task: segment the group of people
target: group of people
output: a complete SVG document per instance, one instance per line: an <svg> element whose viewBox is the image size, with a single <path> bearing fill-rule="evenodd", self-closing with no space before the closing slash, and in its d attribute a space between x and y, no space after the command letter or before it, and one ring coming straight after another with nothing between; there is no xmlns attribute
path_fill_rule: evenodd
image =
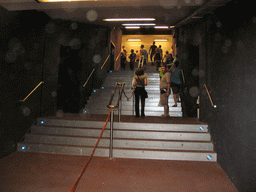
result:
<svg viewBox="0 0 256 192"><path fill-rule="evenodd" d="M134 49L131 49L131 52L128 58L130 59L130 69L133 70L134 70L135 63L136 64L141 63L141 66L137 66L140 67L144 66L145 69L148 59L148 53L150 56L151 64L152 66L155 65L157 70L161 71L160 66L161 68L161 63L169 64L175 61L172 55L167 50L164 56L163 55L163 51L160 44L158 48L155 44L155 41L152 42L154 43L150 46L149 53L144 47L144 45L141 45L140 49L140 53L137 49L135 54ZM121 70L125 70L126 65L127 61L127 50L126 52L125 46L122 47L121 56Z"/></svg>
<svg viewBox="0 0 256 192"><path fill-rule="evenodd" d="M162 65L161 67L161 71L163 75L161 78L160 83L160 99L159 104L164 107L164 114L160 117L169 117L169 108L168 101L171 89L172 89L173 92L174 104L172 107L177 107L177 104L181 88L181 70L179 67L179 61L175 61L171 66L170 69L167 64ZM147 77L148 76L144 75L144 68L138 68L138 69L135 74L137 75L134 78L133 84L135 88L135 109L136 117L139 117L139 99L141 99L141 118L145 117L145 86L147 86Z"/></svg>
<svg viewBox="0 0 256 192"><path fill-rule="evenodd" d="M142 65L137 67L139 68L146 64L147 58L148 60L148 55L147 51L144 47L144 45L141 45L140 49L140 53L137 49L135 54L134 49L131 49L131 52L128 58L130 59L130 70L132 70L133 72L135 64L142 63L140 64ZM121 56L121 70L125 70L127 62L127 52L125 48L125 46L122 47Z"/></svg>

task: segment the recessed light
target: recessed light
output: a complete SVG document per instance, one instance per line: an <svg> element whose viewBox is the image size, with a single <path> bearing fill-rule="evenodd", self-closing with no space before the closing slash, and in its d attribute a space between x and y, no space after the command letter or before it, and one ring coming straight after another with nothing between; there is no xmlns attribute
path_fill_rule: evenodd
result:
<svg viewBox="0 0 256 192"><path fill-rule="evenodd" d="M153 21L156 19L154 18L106 18L108 19L103 19L103 21Z"/></svg>

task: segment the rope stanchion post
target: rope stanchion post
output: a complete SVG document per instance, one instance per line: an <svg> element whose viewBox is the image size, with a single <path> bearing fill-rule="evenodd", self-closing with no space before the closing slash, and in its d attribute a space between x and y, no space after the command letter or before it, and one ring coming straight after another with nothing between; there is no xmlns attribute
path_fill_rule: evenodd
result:
<svg viewBox="0 0 256 192"><path fill-rule="evenodd" d="M114 120L113 122L114 114L114 110L111 111L110 122L110 139L109 154L109 158L112 159L113 157L113 128Z"/></svg>

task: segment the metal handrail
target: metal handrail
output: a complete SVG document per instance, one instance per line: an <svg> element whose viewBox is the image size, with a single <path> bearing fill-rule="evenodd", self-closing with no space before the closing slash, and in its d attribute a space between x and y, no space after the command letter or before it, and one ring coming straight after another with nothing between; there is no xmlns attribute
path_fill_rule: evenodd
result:
<svg viewBox="0 0 256 192"><path fill-rule="evenodd" d="M102 66L101 68L102 70L108 60L110 56L109 54Z"/></svg>
<svg viewBox="0 0 256 192"><path fill-rule="evenodd" d="M217 108L216 104L215 106L212 100L211 96L205 83L204 85L206 90L209 98L212 106L215 108Z"/></svg>
<svg viewBox="0 0 256 192"><path fill-rule="evenodd" d="M83 86L84 87L85 87L92 75L95 70L95 68L94 68L87 79Z"/></svg>
<svg viewBox="0 0 256 192"><path fill-rule="evenodd" d="M41 81L28 95L22 100L20 100L20 102L24 102L37 88L43 83L45 82L43 81Z"/></svg>
<svg viewBox="0 0 256 192"><path fill-rule="evenodd" d="M142 68L144 64L144 55L140 57L138 65L138 68ZM142 60L142 65L141 63Z"/></svg>
<svg viewBox="0 0 256 192"><path fill-rule="evenodd" d="M125 83L118 83L116 82L115 86L110 98L109 103L107 106L109 108L111 108L111 112L110 125L110 138L109 155L110 160L113 156L113 126L114 112L113 108L118 108L118 110L119 122L121 119L121 106L119 102L120 102L122 97L122 93L124 92L124 87ZM114 105L112 104L114 96L118 86L119 86L119 96L116 105Z"/></svg>
<svg viewBox="0 0 256 192"><path fill-rule="evenodd" d="M121 54L121 50L120 52L116 58L116 62L117 62Z"/></svg>

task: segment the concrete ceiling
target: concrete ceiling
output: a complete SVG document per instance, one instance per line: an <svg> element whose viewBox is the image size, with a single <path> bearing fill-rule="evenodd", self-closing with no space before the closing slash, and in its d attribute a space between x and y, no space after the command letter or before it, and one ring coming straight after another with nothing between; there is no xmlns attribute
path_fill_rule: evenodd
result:
<svg viewBox="0 0 256 192"><path fill-rule="evenodd" d="M223 6L231 0L94 0L70 2L40 3L36 2L36 0L0 0L0 6L9 11L34 10L45 12L51 19L60 19L81 22L85 22L102 25L113 26L121 26L122 22L106 22L101 20L105 18L135 18L139 17L148 18L148 17L157 19L153 22L157 25L177 26L180 25L193 22L212 12L217 8Z"/></svg>

